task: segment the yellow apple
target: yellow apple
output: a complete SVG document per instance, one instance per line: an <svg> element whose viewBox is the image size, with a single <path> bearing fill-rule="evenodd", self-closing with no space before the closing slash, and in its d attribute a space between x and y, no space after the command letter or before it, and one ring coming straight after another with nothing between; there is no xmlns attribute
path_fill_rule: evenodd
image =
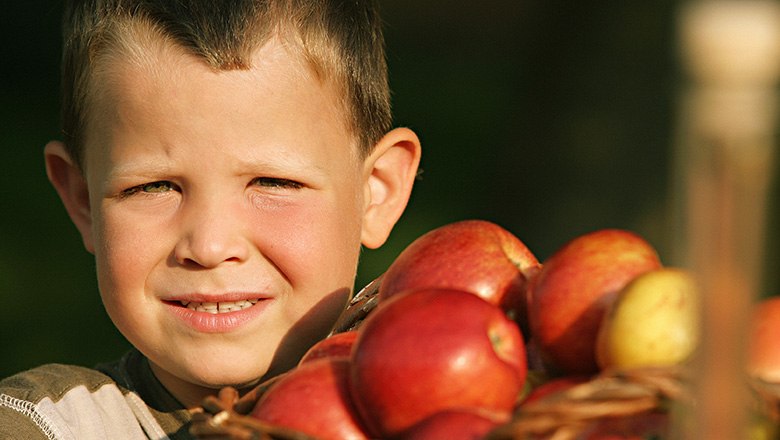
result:
<svg viewBox="0 0 780 440"><path fill-rule="evenodd" d="M699 339L700 312L699 307L700 295L698 287L692 275L684 269L664 267L641 274L625 286L618 294L609 311L605 314L597 337L596 352L597 362L602 369L607 368L660 367L676 365L686 361L696 349Z"/></svg>

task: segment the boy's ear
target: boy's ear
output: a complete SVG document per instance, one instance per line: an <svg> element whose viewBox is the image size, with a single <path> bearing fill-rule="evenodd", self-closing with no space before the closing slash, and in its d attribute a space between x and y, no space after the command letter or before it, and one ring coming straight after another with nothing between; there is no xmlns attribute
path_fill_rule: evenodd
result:
<svg viewBox="0 0 780 440"><path fill-rule="evenodd" d="M385 135L377 144L366 162L368 176L365 187L365 206L361 241L368 248L377 248L384 243L406 207L416 178L421 155L420 141L414 132L406 128L396 128Z"/></svg>
<svg viewBox="0 0 780 440"><path fill-rule="evenodd" d="M47 175L62 201L68 214L80 233L85 247L90 252L94 252L94 243L92 237L92 221L87 182L78 166L76 165L64 144L58 141L51 141L44 147L44 152Z"/></svg>

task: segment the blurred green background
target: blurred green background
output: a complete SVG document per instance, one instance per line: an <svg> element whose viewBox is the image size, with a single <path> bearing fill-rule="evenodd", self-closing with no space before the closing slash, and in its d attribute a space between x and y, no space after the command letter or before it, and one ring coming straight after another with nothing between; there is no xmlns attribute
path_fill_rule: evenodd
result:
<svg viewBox="0 0 780 440"><path fill-rule="evenodd" d="M423 140L423 172L406 213L384 248L365 252L356 285L361 286L379 274L416 236L448 222L476 217L497 222L519 236L542 260L573 236L600 228L617 227L635 230L655 245L667 263L671 259L670 162L676 119L676 97L682 84L675 49L675 13L679 3L666 0L652 2L532 0L489 0L485 2L387 0L383 2L396 123L414 128ZM41 150L46 141L58 136L59 2L48 0L7 1L0 19L3 45L0 74L0 146L5 160L0 179L0 301L0 377L47 361L89 365L119 356L128 346L104 314L94 282L94 265L45 177ZM767 290L775 290L775 253L769 249Z"/></svg>

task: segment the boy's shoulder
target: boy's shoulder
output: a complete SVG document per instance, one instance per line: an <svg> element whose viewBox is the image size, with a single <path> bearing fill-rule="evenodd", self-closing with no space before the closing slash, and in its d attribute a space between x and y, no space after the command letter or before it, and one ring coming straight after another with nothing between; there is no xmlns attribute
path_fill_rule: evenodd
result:
<svg viewBox="0 0 780 440"><path fill-rule="evenodd" d="M96 370L74 365L54 364L47 364L17 374L0 381L0 439L13 438L45 438L49 439L82 438L97 438L107 432L101 425L105 423L102 416L110 417L109 426L123 420L128 433L133 433L133 424L140 435L136 438L145 438L138 428L132 413L122 401L122 394L110 377Z"/></svg>
<svg viewBox="0 0 780 440"><path fill-rule="evenodd" d="M89 392L94 392L102 386L114 382L109 376L97 370L76 365L58 364L45 364L0 380L1 402L11 397L33 402L37 402L45 398L49 398L56 402L65 396L71 390L78 387L83 387Z"/></svg>
<svg viewBox="0 0 780 440"><path fill-rule="evenodd" d="M74 365L54 364L43 365L14 375L0 381L0 440L11 438L73 439L88 438L171 438L170 431L161 427L166 424L183 425L164 418L160 421L160 414L153 414L147 404L122 376L129 374L125 371L126 363L124 359L108 368L92 369Z"/></svg>

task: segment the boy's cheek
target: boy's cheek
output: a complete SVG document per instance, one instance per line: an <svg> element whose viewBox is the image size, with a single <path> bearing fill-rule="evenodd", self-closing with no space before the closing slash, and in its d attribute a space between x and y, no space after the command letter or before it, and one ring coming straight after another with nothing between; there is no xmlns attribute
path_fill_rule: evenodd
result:
<svg viewBox="0 0 780 440"><path fill-rule="evenodd" d="M357 204L337 203L331 202L325 203L321 200L309 200L271 214L262 212L257 213L257 228L253 230L257 236L254 242L261 243L271 240L277 241L266 248L269 253L277 251L286 254L285 260L293 260L295 265L308 272L320 272L318 277L327 276L354 276L360 247L360 210Z"/></svg>
<svg viewBox="0 0 780 440"><path fill-rule="evenodd" d="M120 221L122 219L128 220L128 216L124 216L119 212L104 212L96 218L92 228L93 233L97 274L100 287L109 297L124 290L142 288L153 267L166 260L170 252L165 249L171 248L171 239L164 226L158 223L153 224L136 221Z"/></svg>

